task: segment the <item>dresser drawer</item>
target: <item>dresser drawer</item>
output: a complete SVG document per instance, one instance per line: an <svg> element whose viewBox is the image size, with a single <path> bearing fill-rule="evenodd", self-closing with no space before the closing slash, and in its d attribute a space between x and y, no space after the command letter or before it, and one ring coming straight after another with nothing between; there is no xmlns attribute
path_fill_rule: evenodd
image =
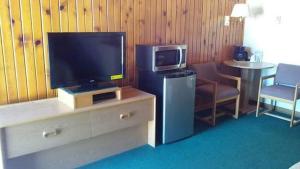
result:
<svg viewBox="0 0 300 169"><path fill-rule="evenodd" d="M6 139L7 151L8 158L12 158L18 156L36 152L47 149L62 145L73 142L88 138L90 137L91 133L89 117L89 113L83 113L79 114L72 115L41 121L26 124L17 126L9 127L5 129L5 135Z"/></svg>
<svg viewBox="0 0 300 169"><path fill-rule="evenodd" d="M137 125L138 124L144 123L148 121L153 119L153 100L151 99L146 99L148 100L144 100L115 106L111 108L101 109L90 112L91 118L92 137L93 136L95 136L110 132L121 129L126 128Z"/></svg>

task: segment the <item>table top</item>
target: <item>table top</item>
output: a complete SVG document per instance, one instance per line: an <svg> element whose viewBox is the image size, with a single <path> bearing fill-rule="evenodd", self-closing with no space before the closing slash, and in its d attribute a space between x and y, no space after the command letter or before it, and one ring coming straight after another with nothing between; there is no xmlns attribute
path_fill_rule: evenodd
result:
<svg viewBox="0 0 300 169"><path fill-rule="evenodd" d="M58 117L83 112L90 111L95 109L99 109L128 103L135 101L147 99L156 97L155 96L131 87L125 87L121 88L122 96L121 100L113 99L101 102L101 103L86 107L83 108L73 109L58 100L58 98L53 98L33 101L13 104L0 106L0 129L6 127L18 125L26 123Z"/></svg>
<svg viewBox="0 0 300 169"><path fill-rule="evenodd" d="M271 68L275 67L275 64L264 62L253 62L245 61L241 61L227 60L229 61L224 61L224 64L228 66L244 69L264 69Z"/></svg>

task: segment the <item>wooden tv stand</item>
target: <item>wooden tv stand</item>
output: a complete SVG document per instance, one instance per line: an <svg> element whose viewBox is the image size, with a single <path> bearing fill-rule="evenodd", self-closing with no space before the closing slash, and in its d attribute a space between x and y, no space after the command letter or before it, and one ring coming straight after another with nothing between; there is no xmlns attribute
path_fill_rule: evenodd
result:
<svg viewBox="0 0 300 169"><path fill-rule="evenodd" d="M73 109L77 108L81 108L94 105L95 104L97 104L97 101L94 100L94 96L101 95L109 93L113 93L115 94L115 98L112 99L122 100L121 99L121 88L117 87L110 87L112 88L107 88L99 90L94 90L86 92L76 93L69 93L67 90L63 89L58 89L58 100L73 108Z"/></svg>
<svg viewBox="0 0 300 169"><path fill-rule="evenodd" d="M116 154L147 144L154 147L155 145L155 96L130 87L126 87L121 89L122 97L120 100L108 100L98 104L81 108L73 108L63 103L56 98L35 101L2 106L0 106L0 167L12 169L21 167L24 168L41 168L45 169L56 168L75 168L100 159Z"/></svg>

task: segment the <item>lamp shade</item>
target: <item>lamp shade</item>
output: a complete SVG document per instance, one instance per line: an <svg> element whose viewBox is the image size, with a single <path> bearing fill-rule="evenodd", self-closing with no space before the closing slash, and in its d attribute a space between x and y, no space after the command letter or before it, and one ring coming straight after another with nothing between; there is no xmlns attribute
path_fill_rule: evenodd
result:
<svg viewBox="0 0 300 169"><path fill-rule="evenodd" d="M247 4L235 4L232 11L231 16L232 17L245 17L249 16L249 8Z"/></svg>

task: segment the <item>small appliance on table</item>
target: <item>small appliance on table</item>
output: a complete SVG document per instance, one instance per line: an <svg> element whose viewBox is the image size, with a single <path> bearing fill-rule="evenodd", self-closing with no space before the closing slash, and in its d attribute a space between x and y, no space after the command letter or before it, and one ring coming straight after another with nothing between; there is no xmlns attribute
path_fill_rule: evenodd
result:
<svg viewBox="0 0 300 169"><path fill-rule="evenodd" d="M247 50L246 52L246 47L242 46L234 46L234 51L233 56L234 60L241 61L249 61L248 54Z"/></svg>
<svg viewBox="0 0 300 169"><path fill-rule="evenodd" d="M140 89L150 93L155 94L157 99L156 104L156 133L157 143L164 143L162 144L173 142L187 137L193 135L194 121L194 112L195 92L196 74L193 70L186 69L186 57L187 45L137 45L136 51L138 74L138 84Z"/></svg>

